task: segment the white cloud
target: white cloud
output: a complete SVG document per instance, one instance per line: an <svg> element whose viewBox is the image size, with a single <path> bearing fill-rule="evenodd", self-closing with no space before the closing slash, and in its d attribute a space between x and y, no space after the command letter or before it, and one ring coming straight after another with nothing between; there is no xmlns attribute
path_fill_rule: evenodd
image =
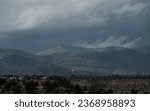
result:
<svg viewBox="0 0 150 111"><path fill-rule="evenodd" d="M136 39L130 40L129 41L129 36L123 36L119 37L113 36L109 36L111 37L106 38L108 39L102 40L101 39L93 43L88 43L81 41L80 41L77 43L75 43L75 47L76 46L87 48L103 48L113 46L117 46L130 48L136 46L138 42L142 39L144 38L142 37L137 37Z"/></svg>
<svg viewBox="0 0 150 111"><path fill-rule="evenodd" d="M127 4L122 6L121 9L118 9L111 11L115 14L127 14L125 13L129 14L128 13L134 14L138 14L143 12L145 8L146 4L144 3L139 3L131 5L130 3Z"/></svg>
<svg viewBox="0 0 150 111"><path fill-rule="evenodd" d="M18 27L16 28L21 29L29 29L35 27L35 26L40 24L45 20L47 19L45 18L48 13L48 11L44 10L39 8L39 9L28 8L26 9L25 9L23 13L19 14L21 15L16 19L16 24Z"/></svg>
<svg viewBox="0 0 150 111"><path fill-rule="evenodd" d="M138 44L140 41L141 40L145 37L139 37L131 41L124 44L123 43L123 47L129 47L127 48L138 46Z"/></svg>
<svg viewBox="0 0 150 111"><path fill-rule="evenodd" d="M0 32L12 31L19 30L24 30L33 28L44 24L51 28L57 27L76 26L80 25L83 26L99 24L103 24L110 20L111 16L115 16L117 15L130 13L131 14L140 14L146 7L145 2L138 2L138 0L86 0L29 0L31 1L25 0L0 0L0 12L1 16L0 21Z"/></svg>

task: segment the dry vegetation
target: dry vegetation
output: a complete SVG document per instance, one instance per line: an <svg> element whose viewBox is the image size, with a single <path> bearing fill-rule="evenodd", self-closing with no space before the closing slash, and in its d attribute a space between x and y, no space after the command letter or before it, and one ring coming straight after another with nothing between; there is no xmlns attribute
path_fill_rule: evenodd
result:
<svg viewBox="0 0 150 111"><path fill-rule="evenodd" d="M150 94L150 76L119 76L115 75L111 76L76 76L78 77L72 76L68 77L48 76L16 76L11 75L7 76L0 76L0 93L7 94L138 94L136 93L143 94Z"/></svg>

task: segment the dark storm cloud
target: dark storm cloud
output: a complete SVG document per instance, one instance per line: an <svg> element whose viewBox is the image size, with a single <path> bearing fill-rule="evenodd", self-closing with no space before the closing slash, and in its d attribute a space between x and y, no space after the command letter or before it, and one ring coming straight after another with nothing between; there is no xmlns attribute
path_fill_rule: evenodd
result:
<svg viewBox="0 0 150 111"><path fill-rule="evenodd" d="M3 31L9 31L24 30L31 29L44 24L52 28L55 27L63 27L67 25L69 26L80 25L85 25L85 26L98 24L102 24L106 22L111 19L111 16L115 16L119 17L125 14L128 15L134 15L138 14L143 13L145 12L147 7L148 7L148 3L146 2L141 2L138 0L91 0L60 0L29 0L31 1L23 0L0 0L0 14L2 15L0 21L0 26L1 24L0 30Z"/></svg>
<svg viewBox="0 0 150 111"><path fill-rule="evenodd" d="M3 15L0 19L0 47L7 47L21 49L31 51L40 50L38 49L46 48L52 45L59 44L72 44L79 40L93 43L97 40L109 40L108 38L114 36L116 40L114 41L119 42L119 38L126 38L125 41L131 40L130 43L134 40L139 40L138 38L142 37L143 39L147 39L148 42L148 36L150 36L148 29L149 29L149 8L150 2L147 0L86 0L29 0L31 1L23 0L0 0L0 14Z"/></svg>

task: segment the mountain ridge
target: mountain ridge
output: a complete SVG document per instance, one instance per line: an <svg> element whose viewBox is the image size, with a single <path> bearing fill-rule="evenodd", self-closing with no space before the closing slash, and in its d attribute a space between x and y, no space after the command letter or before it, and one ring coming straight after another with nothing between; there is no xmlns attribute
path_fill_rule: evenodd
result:
<svg viewBox="0 0 150 111"><path fill-rule="evenodd" d="M30 73L41 73L41 74L46 72L50 74L57 72L61 73L62 71L62 75L68 75L68 72L71 76L72 72L71 71L72 69L76 71L76 75L77 73L100 74L102 73L107 74L114 73L114 72L119 74L135 72L135 73L140 72L150 72L150 55L145 53L140 52L136 50L127 48L114 46L110 47L93 49L82 48L73 46L56 46L56 48L54 46L53 49L60 49L62 50L60 52L56 51L46 53L39 55L35 54L31 54L26 52L14 49L4 49L0 48L0 72L3 73L18 73L18 72L22 73L26 72L27 74Z"/></svg>

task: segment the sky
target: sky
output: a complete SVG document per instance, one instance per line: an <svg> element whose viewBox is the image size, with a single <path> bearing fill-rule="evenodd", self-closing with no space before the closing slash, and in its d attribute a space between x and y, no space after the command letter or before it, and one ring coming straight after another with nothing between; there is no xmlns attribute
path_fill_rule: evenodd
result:
<svg viewBox="0 0 150 111"><path fill-rule="evenodd" d="M28 0L0 0L0 48L11 48L23 50L29 52L36 52L40 50L48 48L52 46L61 44L68 45L72 45L84 47L89 48L101 48L111 46L131 47L135 47L147 45L150 45L150 9L150 0Z"/></svg>

